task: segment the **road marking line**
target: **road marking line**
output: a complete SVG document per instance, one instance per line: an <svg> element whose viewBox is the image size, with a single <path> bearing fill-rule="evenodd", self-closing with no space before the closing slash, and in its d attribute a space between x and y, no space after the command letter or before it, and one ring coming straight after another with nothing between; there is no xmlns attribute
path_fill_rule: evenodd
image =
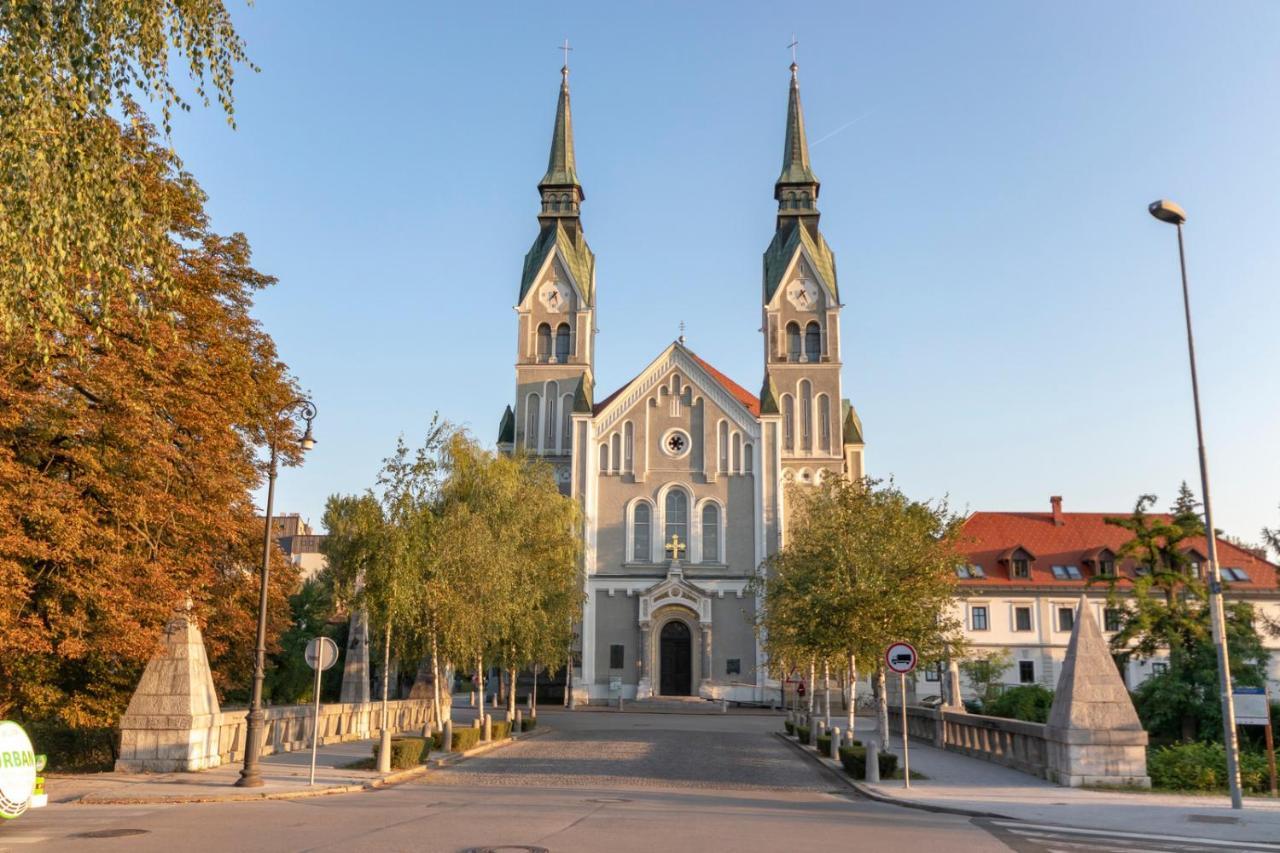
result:
<svg viewBox="0 0 1280 853"><path fill-rule="evenodd" d="M1190 836L1180 836L1099 830L1048 825L1027 824L996 820L991 823L1014 830L1041 830L1056 833L1101 836L1117 840L1127 839L1163 841L1172 841L1198 844L1203 846L1224 847L1251 850L1280 850L1280 845L1262 842L1242 842L1212 839Z"/></svg>

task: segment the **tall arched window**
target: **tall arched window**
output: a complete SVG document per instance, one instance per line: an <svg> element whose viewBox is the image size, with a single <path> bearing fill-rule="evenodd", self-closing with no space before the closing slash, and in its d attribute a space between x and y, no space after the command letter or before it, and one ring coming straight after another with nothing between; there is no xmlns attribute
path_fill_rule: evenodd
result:
<svg viewBox="0 0 1280 853"><path fill-rule="evenodd" d="M719 507L713 503L708 503L703 507L701 520L702 530L702 553L701 558L703 563L721 563L719 549Z"/></svg>
<svg viewBox="0 0 1280 853"><path fill-rule="evenodd" d="M651 510L649 504L641 502L635 505L633 510L632 549L632 561L646 563L651 561Z"/></svg>
<svg viewBox="0 0 1280 853"><path fill-rule="evenodd" d="M789 322L786 327L786 332L788 360L793 361L799 361L801 353L801 339L800 330L798 324L794 322Z"/></svg>
<svg viewBox="0 0 1280 853"><path fill-rule="evenodd" d="M753 445L749 442L745 442L743 452L743 473L750 474L753 469Z"/></svg>
<svg viewBox="0 0 1280 853"><path fill-rule="evenodd" d="M563 448L566 453L571 451L573 438L572 425L573 395L567 394L562 396L561 401L561 440Z"/></svg>
<svg viewBox="0 0 1280 853"><path fill-rule="evenodd" d="M525 438L525 449L531 452L537 452L540 446L539 438L540 408L540 395L534 393L527 396L527 408Z"/></svg>
<svg viewBox="0 0 1280 853"><path fill-rule="evenodd" d="M537 331L536 356L539 362L545 362L549 360L552 345L550 324L543 323L538 326Z"/></svg>
<svg viewBox="0 0 1280 853"><path fill-rule="evenodd" d="M556 330L555 343L555 350L556 360L561 363L567 362L570 354L570 326L566 323L561 323Z"/></svg>
<svg viewBox="0 0 1280 853"><path fill-rule="evenodd" d="M721 421L718 426L718 471L725 474L729 469L729 455L728 426L726 422Z"/></svg>
<svg viewBox="0 0 1280 853"><path fill-rule="evenodd" d="M831 420L830 399L825 393L818 396L819 436L819 447L824 452L831 452Z"/></svg>
<svg viewBox="0 0 1280 853"><path fill-rule="evenodd" d="M742 469L742 449L741 434L736 432L732 435L732 466L730 470L733 473L741 473Z"/></svg>
<svg viewBox="0 0 1280 853"><path fill-rule="evenodd" d="M789 451L793 451L795 446L794 433L795 424L794 421L794 398L789 395L784 395L783 400L783 445L785 450Z"/></svg>
<svg viewBox="0 0 1280 853"><path fill-rule="evenodd" d="M821 334L818 322L808 322L805 333L805 354L808 362L816 362L820 361L821 346Z"/></svg>
<svg viewBox="0 0 1280 853"><path fill-rule="evenodd" d="M634 440L634 424L630 421L624 422L623 433L623 453L622 470L625 472L633 472Z"/></svg>
<svg viewBox="0 0 1280 853"><path fill-rule="evenodd" d="M611 441L611 450L612 472L618 473L621 463L621 437L619 433L615 432L612 436Z"/></svg>
<svg viewBox="0 0 1280 853"><path fill-rule="evenodd" d="M607 442L602 442L599 446L599 473L603 474L607 474L609 470L609 448Z"/></svg>
<svg viewBox="0 0 1280 853"><path fill-rule="evenodd" d="M546 401L546 415L545 419L546 425L544 445L548 452L554 452L557 448L557 404L559 397L557 382L549 382L547 386Z"/></svg>
<svg viewBox="0 0 1280 853"><path fill-rule="evenodd" d="M811 451L813 447L812 418L812 391L810 381L802 380L800 384L800 397L799 401L801 430L801 450Z"/></svg>
<svg viewBox="0 0 1280 853"><path fill-rule="evenodd" d="M678 535L680 543L688 543L688 497L681 489L673 489L667 493L665 501L665 512L664 549L671 540L673 535Z"/></svg>

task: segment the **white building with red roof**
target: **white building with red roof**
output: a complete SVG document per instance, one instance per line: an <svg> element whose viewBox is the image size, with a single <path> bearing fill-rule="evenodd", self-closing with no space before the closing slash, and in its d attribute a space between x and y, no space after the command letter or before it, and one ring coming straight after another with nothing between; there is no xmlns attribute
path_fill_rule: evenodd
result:
<svg viewBox="0 0 1280 853"><path fill-rule="evenodd" d="M957 609L973 651L1007 650L1013 662L1004 677L1005 684L1037 683L1054 688L1073 626L1078 598L1084 592L1108 638L1118 629L1118 613L1107 601L1112 586L1122 597L1143 567L1133 560L1118 558L1122 545L1133 537L1127 529L1105 522L1107 518L1128 517L1130 512L1064 512L1061 497L1052 497L1049 512L975 512L964 521L962 549L966 563L958 568ZM1265 553L1255 553L1218 538L1219 561L1227 599L1248 601L1271 620L1280 621L1280 589L1276 565L1267 560ZM1168 664L1162 655L1146 659L1121 654L1117 662L1130 690ZM1269 671L1273 695L1280 694L1280 639L1262 632L1264 643L1272 652ZM1206 562L1207 545L1202 537L1185 543L1195 571L1201 572ZM917 694L938 693L935 668L917 677Z"/></svg>

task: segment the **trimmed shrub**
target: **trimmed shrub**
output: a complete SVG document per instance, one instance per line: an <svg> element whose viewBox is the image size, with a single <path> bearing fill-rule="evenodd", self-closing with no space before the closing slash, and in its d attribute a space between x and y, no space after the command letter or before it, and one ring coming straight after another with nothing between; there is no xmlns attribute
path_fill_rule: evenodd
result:
<svg viewBox="0 0 1280 853"><path fill-rule="evenodd" d="M491 726L491 740L498 741L508 738L510 734L511 724L510 722L494 720Z"/></svg>
<svg viewBox="0 0 1280 853"><path fill-rule="evenodd" d="M830 755L831 739L831 735L823 735L817 736L816 743L817 750L821 755L826 756Z"/></svg>
<svg viewBox="0 0 1280 853"><path fill-rule="evenodd" d="M45 754L47 758L47 770L53 772L112 772L118 754L119 732L111 728L70 728L57 721L19 721L31 738L36 754Z"/></svg>
<svg viewBox="0 0 1280 853"><path fill-rule="evenodd" d="M478 728L472 727L457 727L453 730L451 747L451 751L456 752L463 752L475 747L479 742L482 731Z"/></svg>
<svg viewBox="0 0 1280 853"><path fill-rule="evenodd" d="M1048 716L1054 697L1054 692L1039 684L1026 684L1006 689L1001 695L985 705L984 713L991 716L1041 723L1047 722Z"/></svg>
<svg viewBox="0 0 1280 853"><path fill-rule="evenodd" d="M795 735L795 724L790 720L784 720L784 729L788 735Z"/></svg>
<svg viewBox="0 0 1280 853"><path fill-rule="evenodd" d="M527 732L533 730L536 726L537 722L536 718L526 716L522 720L522 725L521 732Z"/></svg>
<svg viewBox="0 0 1280 853"><path fill-rule="evenodd" d="M797 726L795 730L800 743L808 746L811 742L811 729L807 726Z"/></svg>
<svg viewBox="0 0 1280 853"><path fill-rule="evenodd" d="M858 779L865 779L866 773L866 749L862 746L847 746L841 748L839 752L841 764L850 775ZM895 754L882 752L877 755L881 779L890 778L896 769L897 759Z"/></svg>
<svg viewBox="0 0 1280 853"><path fill-rule="evenodd" d="M428 738L412 736L396 736L391 739L391 768L397 770L408 769L421 763L428 742ZM381 744L375 743L372 748L373 758L377 758Z"/></svg>
<svg viewBox="0 0 1280 853"><path fill-rule="evenodd" d="M1226 755L1224 747L1217 743L1183 743L1148 750L1148 771L1154 787L1174 790L1207 791L1225 790L1227 786ZM1260 753L1241 751L1240 756L1241 787L1248 792L1264 793L1270 788L1266 756Z"/></svg>

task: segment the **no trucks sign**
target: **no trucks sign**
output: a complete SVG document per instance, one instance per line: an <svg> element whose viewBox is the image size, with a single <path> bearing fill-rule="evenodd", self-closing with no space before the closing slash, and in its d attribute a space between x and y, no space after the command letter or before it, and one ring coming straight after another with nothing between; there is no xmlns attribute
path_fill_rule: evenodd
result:
<svg viewBox="0 0 1280 853"><path fill-rule="evenodd" d="M887 667L893 672L904 675L913 671L918 661L918 655L915 649L911 644L904 642L891 644L886 651L885 658Z"/></svg>

